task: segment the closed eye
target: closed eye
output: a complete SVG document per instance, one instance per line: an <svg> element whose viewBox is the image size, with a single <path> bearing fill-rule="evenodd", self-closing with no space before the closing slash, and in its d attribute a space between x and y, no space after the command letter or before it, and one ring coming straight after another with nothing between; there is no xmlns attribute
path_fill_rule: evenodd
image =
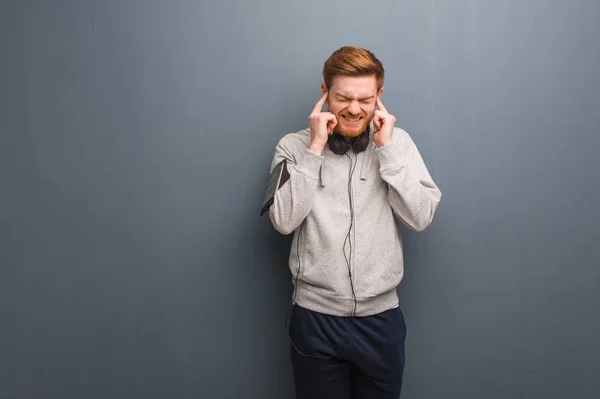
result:
<svg viewBox="0 0 600 399"><path fill-rule="evenodd" d="M363 104L368 104L372 102L373 101L373 97L368 97L370 98L364 98L358 99L359 102ZM351 98L343 97L337 97L338 101L345 102L352 101L352 99Z"/></svg>

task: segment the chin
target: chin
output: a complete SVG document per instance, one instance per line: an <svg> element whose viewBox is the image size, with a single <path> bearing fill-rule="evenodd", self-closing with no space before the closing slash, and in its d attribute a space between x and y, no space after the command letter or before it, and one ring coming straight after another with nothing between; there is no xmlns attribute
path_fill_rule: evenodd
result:
<svg viewBox="0 0 600 399"><path fill-rule="evenodd" d="M367 128L368 126L368 121L359 126L360 127L349 128L342 126L338 125L334 130L341 135L345 137L350 138L356 137L363 133Z"/></svg>
<svg viewBox="0 0 600 399"><path fill-rule="evenodd" d="M359 136L363 131L364 133L364 129L360 130L354 130L338 129L337 132L338 133L343 136L347 138L351 138Z"/></svg>

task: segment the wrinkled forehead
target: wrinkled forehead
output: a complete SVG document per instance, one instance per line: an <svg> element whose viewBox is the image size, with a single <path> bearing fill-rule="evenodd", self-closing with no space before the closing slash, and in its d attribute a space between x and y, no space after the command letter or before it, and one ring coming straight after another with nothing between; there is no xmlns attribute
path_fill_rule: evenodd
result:
<svg viewBox="0 0 600 399"><path fill-rule="evenodd" d="M360 76L356 77L342 76L337 76L333 79L330 91L332 95L339 95L351 98L361 98L373 96L377 94L377 83L375 75L370 76Z"/></svg>

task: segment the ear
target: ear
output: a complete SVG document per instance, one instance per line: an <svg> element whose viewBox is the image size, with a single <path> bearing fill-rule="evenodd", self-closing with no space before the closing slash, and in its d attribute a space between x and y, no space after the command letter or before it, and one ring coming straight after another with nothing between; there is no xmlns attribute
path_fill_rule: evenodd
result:
<svg viewBox="0 0 600 399"><path fill-rule="evenodd" d="M380 98L384 91L384 87L382 86L377 95L378 98Z"/></svg>
<svg viewBox="0 0 600 399"><path fill-rule="evenodd" d="M325 83L322 83L321 85L322 95L323 95L328 92L327 85L326 87ZM328 99L327 98L326 103L328 103Z"/></svg>

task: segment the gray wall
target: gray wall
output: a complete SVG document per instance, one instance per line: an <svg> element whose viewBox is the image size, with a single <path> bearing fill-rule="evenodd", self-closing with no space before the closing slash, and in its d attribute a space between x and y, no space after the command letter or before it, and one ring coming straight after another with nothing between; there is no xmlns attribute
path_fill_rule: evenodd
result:
<svg viewBox="0 0 600 399"><path fill-rule="evenodd" d="M292 287L286 259L291 237L279 235L258 215L274 145L285 133L305 128L308 114L319 97L321 64L335 48L349 43L369 47L382 59L388 74L383 103L414 138L444 196L434 224L423 234L406 234L406 277L399 289L408 327L405 398L447 399L540 398L591 398L600 396L600 210L600 111L600 1L501 1L449 0L360 2L356 1L77 1L2 1L0 12L0 398L293 398L285 322Z"/></svg>

